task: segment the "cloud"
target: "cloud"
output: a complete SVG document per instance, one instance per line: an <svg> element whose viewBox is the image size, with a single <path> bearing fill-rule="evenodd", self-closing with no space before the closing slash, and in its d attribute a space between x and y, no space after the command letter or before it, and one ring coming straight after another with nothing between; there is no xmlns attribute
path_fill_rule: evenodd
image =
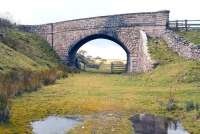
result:
<svg viewBox="0 0 200 134"><path fill-rule="evenodd" d="M127 55L123 48L117 44L109 40L105 39L95 39L97 40L93 40L83 45L79 50L83 50L87 51L88 55L95 57L99 56L106 59L121 59L126 60L127 56Z"/></svg>
<svg viewBox="0 0 200 134"><path fill-rule="evenodd" d="M0 0L1 5L0 6L0 12L8 12L12 14L14 18L24 24L38 24L66 20L80 18L95 16L104 15L116 14L123 13L142 12L147 11L155 11L160 10L167 9L171 10L171 19L199 19L200 17L197 13L200 13L200 7L199 9L200 2L197 0L139 0L82 0L84 1L78 0Z"/></svg>

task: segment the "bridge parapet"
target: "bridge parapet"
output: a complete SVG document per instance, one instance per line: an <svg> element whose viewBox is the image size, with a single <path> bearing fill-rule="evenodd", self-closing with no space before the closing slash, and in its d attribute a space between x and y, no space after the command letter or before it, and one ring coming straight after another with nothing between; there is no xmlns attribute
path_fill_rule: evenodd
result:
<svg viewBox="0 0 200 134"><path fill-rule="evenodd" d="M52 34L53 33L57 33L69 31L87 30L91 29L104 28L111 28L132 27L139 27L146 32L151 34L155 34L157 37L158 33L156 32L156 33L153 31L158 31L161 32L166 30L166 27L169 20L169 11L167 10L163 10L165 11L151 12L136 13L124 14L105 16L103 16L88 18L72 20L46 24L38 25L24 25L20 26L22 30L29 32L35 32L41 34L39 35L47 36Z"/></svg>

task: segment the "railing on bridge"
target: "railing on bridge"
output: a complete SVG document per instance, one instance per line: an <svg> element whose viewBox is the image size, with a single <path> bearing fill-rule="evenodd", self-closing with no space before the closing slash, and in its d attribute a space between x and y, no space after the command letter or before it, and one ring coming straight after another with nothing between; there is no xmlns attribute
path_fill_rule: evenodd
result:
<svg viewBox="0 0 200 134"><path fill-rule="evenodd" d="M169 29L176 31L185 31L196 30L200 30L200 20L176 20L174 21L169 21L168 25Z"/></svg>

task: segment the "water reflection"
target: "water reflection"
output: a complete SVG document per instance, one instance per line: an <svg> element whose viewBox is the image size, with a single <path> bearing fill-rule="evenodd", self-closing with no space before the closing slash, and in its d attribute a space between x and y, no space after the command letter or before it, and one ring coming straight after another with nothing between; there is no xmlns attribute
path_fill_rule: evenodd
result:
<svg viewBox="0 0 200 134"><path fill-rule="evenodd" d="M49 117L43 120L39 121L32 122L31 125L33 129L33 134L64 134L70 130L70 129L74 127L79 123L80 123L80 121L76 119L68 118L59 117L55 116L49 116Z"/></svg>
<svg viewBox="0 0 200 134"><path fill-rule="evenodd" d="M178 121L173 121L167 118L150 115L144 114L139 114L130 118L131 122L132 121L135 133L136 134L189 134L188 132L184 130L184 129Z"/></svg>

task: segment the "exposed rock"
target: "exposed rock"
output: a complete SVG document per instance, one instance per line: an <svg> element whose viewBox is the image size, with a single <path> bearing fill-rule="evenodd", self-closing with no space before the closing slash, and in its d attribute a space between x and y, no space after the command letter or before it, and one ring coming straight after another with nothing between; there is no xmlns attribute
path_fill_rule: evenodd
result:
<svg viewBox="0 0 200 134"><path fill-rule="evenodd" d="M167 30L162 36L162 38L166 41L168 45L173 51L178 53L178 55L188 59L195 59L200 60L200 46L195 45L192 43L188 41L174 32L169 30Z"/></svg>

